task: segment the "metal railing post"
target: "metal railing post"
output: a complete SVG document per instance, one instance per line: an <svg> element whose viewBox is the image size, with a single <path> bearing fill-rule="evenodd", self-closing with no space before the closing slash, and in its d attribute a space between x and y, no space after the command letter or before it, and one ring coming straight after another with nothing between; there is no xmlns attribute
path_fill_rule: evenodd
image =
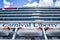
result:
<svg viewBox="0 0 60 40"><path fill-rule="evenodd" d="M14 34L13 35L12 40L15 40L16 35L18 28L15 28Z"/></svg>
<svg viewBox="0 0 60 40"><path fill-rule="evenodd" d="M45 40L48 40L44 27L42 29L44 37Z"/></svg>

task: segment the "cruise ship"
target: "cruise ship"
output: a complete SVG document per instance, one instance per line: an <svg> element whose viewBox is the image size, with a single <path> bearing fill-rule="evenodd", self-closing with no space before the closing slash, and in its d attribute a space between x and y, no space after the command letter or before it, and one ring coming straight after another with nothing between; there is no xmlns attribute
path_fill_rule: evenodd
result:
<svg viewBox="0 0 60 40"><path fill-rule="evenodd" d="M43 7L43 8L42 7L24 7L24 8L3 8L3 9L0 8L0 24L1 26L0 27L2 27L3 29L2 31L4 31L4 32L0 32L0 33L4 33L6 37L6 35L8 36L8 35L12 35L10 37L12 36L12 38L11 38L12 40L37 40L38 39L38 40L60 40L60 8L54 8L54 7L50 7L49 9L48 7ZM10 40L10 39L7 39L7 40ZM3 35L4 36L3 34L1 36ZM21 36L21 39L20 39ZM6 27L4 28L4 27ZM9 34L7 35L7 34ZM8 27L8 28L7 27ZM9 29L8 28L9 28ZM4 30L5 30L5 31ZM6 31L7 30L7 31ZM9 31L8 31L9 30ZM6 32L5 31L6 31ZM13 33L14 32L14 33ZM11 33L12 33L12 34Z"/></svg>

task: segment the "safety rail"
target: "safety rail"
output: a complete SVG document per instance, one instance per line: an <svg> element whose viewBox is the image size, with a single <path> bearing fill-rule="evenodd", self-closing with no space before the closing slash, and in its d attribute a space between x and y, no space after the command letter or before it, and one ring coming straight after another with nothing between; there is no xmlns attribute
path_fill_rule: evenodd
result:
<svg viewBox="0 0 60 40"><path fill-rule="evenodd" d="M17 36L17 31L18 31L18 28L15 28L15 30L11 32L13 32L13 33L12 35L11 38L6 38L4 39L3 37L0 36L0 40L37 40L37 39L34 39L34 36L30 38L28 35L27 37L26 36L21 36L22 38L19 37L19 39L18 38L16 39L16 36ZM46 35L46 31L45 28L42 28L42 33L43 33L42 38L40 38L38 35L37 37L39 37L40 39L38 39L38 40L60 40L60 39L56 38L57 36L54 38L53 36L52 38L49 39L48 37L50 37ZM26 37L25 39L24 37ZM10 35L11 35L11 34ZM36 38L36 37L35 37ZM32 38L33 38L33 39Z"/></svg>

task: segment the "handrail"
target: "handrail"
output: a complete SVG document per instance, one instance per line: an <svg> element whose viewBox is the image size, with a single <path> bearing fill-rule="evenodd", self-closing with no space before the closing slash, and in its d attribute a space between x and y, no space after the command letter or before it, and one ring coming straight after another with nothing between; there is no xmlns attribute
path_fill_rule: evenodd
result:
<svg viewBox="0 0 60 40"><path fill-rule="evenodd" d="M41 14L33 13L35 14L31 13L33 14L0 14L1 15L60 15L60 14Z"/></svg>
<svg viewBox="0 0 60 40"><path fill-rule="evenodd" d="M20 18L21 19L26 18L24 19L29 18L60 18L60 17L38 17L32 16L34 17L0 17L2 19L3 18L4 19L8 18L8 19L12 18L10 19L15 18L15 19L18 18L16 19Z"/></svg>
<svg viewBox="0 0 60 40"><path fill-rule="evenodd" d="M9 23L14 22L18 22L16 23L22 22L23 23L28 22L29 24L29 22L33 23L36 22L37 23L41 22L45 23L43 22L54 23L60 23L60 21L45 21L37 20L35 21L0 21L0 23L9 22L7 23L11 22Z"/></svg>
<svg viewBox="0 0 60 40"><path fill-rule="evenodd" d="M20 13L31 12L29 13L38 12L36 13L45 12L52 12L52 13L56 12L60 12L60 11L17 11L7 12L9 11L5 12L1 11L3 12L0 12L1 13Z"/></svg>

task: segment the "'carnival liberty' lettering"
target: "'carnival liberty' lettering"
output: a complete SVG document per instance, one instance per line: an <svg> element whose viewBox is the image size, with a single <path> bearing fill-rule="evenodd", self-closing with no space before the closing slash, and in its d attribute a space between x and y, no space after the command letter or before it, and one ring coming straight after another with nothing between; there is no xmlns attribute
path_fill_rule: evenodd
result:
<svg viewBox="0 0 60 40"><path fill-rule="evenodd" d="M36 27L57 27L57 24L47 23L11 23L9 24L3 24L3 27L33 27L31 26Z"/></svg>

